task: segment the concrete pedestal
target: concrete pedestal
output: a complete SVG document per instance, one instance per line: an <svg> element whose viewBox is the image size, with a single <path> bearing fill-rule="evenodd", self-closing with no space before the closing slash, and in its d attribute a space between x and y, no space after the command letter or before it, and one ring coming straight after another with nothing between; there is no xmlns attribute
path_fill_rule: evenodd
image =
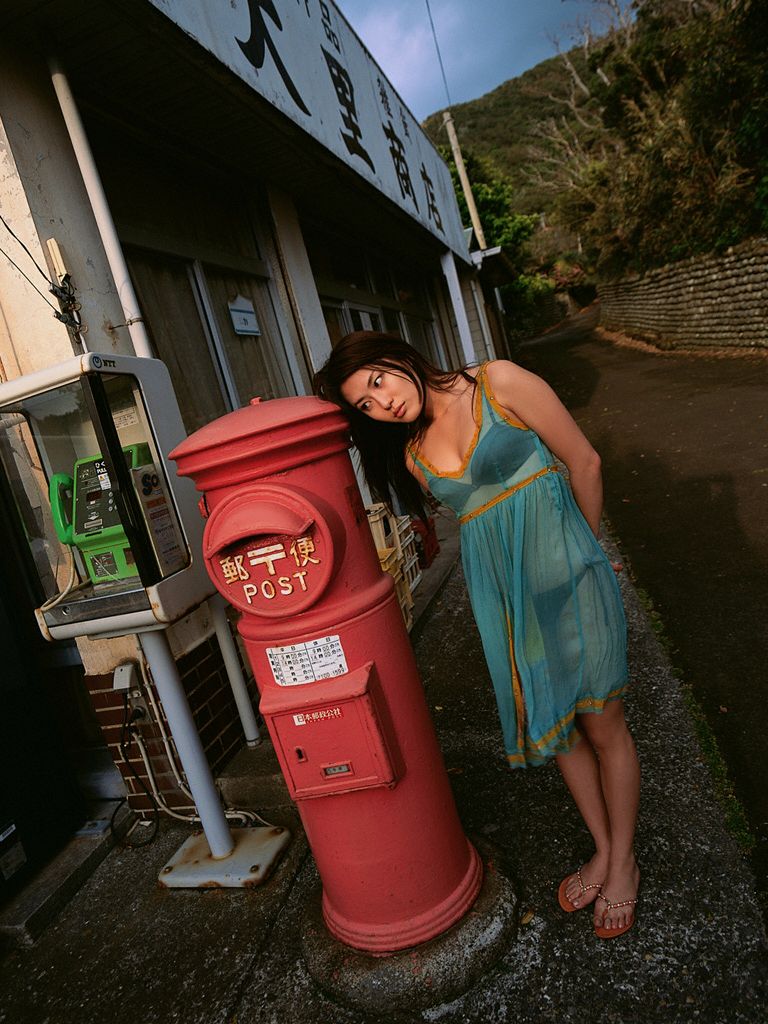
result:
<svg viewBox="0 0 768 1024"><path fill-rule="evenodd" d="M461 920L437 938L416 946L390 954L373 955L356 950L339 942L330 935L322 918L320 885L306 907L302 924L302 950L305 963L315 983L333 999L353 1009L382 1014L391 1011L423 1009L455 999L479 980L503 954L516 934L519 915L519 901L512 884L498 869L499 856L489 843L473 840L484 862L484 880L477 900Z"/></svg>

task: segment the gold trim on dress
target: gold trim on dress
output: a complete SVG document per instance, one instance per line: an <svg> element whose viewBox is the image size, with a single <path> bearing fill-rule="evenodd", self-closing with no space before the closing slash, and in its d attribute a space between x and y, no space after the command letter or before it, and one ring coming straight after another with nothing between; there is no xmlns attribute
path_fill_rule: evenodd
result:
<svg viewBox="0 0 768 1024"><path fill-rule="evenodd" d="M537 479L551 472L560 472L559 468L555 465L549 465L507 489L474 510L457 518L460 525L478 516L505 499L517 491L525 487Z"/></svg>
<svg viewBox="0 0 768 1024"><path fill-rule="evenodd" d="M516 710L517 726L517 749L522 749L524 741L525 713L525 705L514 653L513 631L509 613L507 610L506 617L510 661L512 676L512 686Z"/></svg>
<svg viewBox="0 0 768 1024"><path fill-rule="evenodd" d="M625 684L611 691L603 698L588 697L577 701L575 708L562 718L543 736L536 742L527 734L525 738L526 751L546 757L546 749L551 741L565 725L569 724L577 713L592 712L601 713L604 709L605 705L620 697L628 689L629 683ZM524 753L506 754L509 763L527 763L527 759ZM575 744L569 740L568 744L569 749ZM518 745L521 745L518 737Z"/></svg>
<svg viewBox="0 0 768 1024"><path fill-rule="evenodd" d="M414 462L419 462L428 469L432 475L445 478L457 478L463 475L479 440L482 424L482 400L483 380L486 365L484 362L480 367L475 377L476 386L473 401L473 416L476 425L475 432L469 447L459 468L454 471L441 471L434 467L422 454L417 457L410 445L406 446L406 450L409 450Z"/></svg>

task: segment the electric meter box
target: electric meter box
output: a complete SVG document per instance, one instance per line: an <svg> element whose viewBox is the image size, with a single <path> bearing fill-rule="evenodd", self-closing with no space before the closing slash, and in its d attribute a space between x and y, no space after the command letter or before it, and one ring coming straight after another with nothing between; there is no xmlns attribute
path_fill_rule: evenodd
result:
<svg viewBox="0 0 768 1024"><path fill-rule="evenodd" d="M198 509L198 496L192 481L178 478L165 455L187 436L166 366L159 360L111 354L85 353L59 364L0 385L0 465L8 480L39 579L40 607L36 613L43 635L52 640L84 636L113 636L163 627L178 620L215 592L200 556L203 524Z"/></svg>

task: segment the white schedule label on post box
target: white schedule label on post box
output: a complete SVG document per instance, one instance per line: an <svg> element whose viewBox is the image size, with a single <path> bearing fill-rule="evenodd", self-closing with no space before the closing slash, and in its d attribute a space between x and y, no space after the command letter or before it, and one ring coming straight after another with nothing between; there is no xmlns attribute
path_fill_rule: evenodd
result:
<svg viewBox="0 0 768 1024"><path fill-rule="evenodd" d="M280 686L300 685L345 674L349 671L339 635L332 635L297 644L281 647L266 648L266 651L275 681Z"/></svg>

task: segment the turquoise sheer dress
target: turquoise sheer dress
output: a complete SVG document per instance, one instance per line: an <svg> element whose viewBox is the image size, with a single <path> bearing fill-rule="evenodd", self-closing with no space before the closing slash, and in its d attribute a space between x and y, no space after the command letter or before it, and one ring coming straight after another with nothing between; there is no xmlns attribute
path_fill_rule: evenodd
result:
<svg viewBox="0 0 768 1024"><path fill-rule="evenodd" d="M552 455L535 432L508 416L491 394L483 365L478 372L474 401L476 433L460 469L442 473L413 449L408 450L422 471L434 497L454 511L459 519L463 570L496 696L508 761L513 766L539 765L558 753L567 752L577 740L575 713L602 711L606 703L621 696L627 682L626 625L618 585L610 563L582 515Z"/></svg>

